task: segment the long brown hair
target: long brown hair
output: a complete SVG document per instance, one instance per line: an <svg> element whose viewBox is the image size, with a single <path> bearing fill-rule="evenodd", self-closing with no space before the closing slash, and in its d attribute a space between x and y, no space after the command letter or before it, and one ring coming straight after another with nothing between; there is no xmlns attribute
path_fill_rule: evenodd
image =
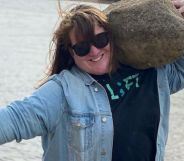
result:
<svg viewBox="0 0 184 161"><path fill-rule="evenodd" d="M74 65L74 61L73 58L69 52L69 47L70 41L69 34L71 30L75 30L74 31L76 38L78 38L82 37L83 39L90 38L94 35L94 31L95 23L96 23L101 27L103 27L107 32L109 29L107 21L107 16L100 10L92 6L81 4L83 5L78 5L71 9L71 10L63 12L60 8L60 21L59 25L54 33L50 46L49 59L49 66L47 67L46 76L41 82L39 86L46 82L50 75L61 73L60 72L64 69L72 69L70 68Z"/></svg>

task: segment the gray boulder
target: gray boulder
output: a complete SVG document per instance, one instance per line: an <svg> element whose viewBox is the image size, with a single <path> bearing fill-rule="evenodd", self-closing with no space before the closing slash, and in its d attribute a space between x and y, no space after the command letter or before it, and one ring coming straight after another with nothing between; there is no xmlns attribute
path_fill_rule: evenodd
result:
<svg viewBox="0 0 184 161"><path fill-rule="evenodd" d="M104 12L108 15L110 26L111 31L112 29L112 37L114 41L114 58L123 64L127 64L133 67L140 69L145 69L151 67L158 67L161 65L173 62L177 58L181 55L184 50L184 20L182 16L172 4L171 0L124 0L111 4Z"/></svg>

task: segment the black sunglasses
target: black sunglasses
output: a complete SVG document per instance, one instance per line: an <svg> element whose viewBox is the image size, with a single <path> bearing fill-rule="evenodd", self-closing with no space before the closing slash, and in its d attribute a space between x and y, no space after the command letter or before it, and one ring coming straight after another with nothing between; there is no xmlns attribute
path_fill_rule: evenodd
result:
<svg viewBox="0 0 184 161"><path fill-rule="evenodd" d="M104 32L100 33L96 35L90 40L83 41L75 44L76 45L71 46L71 47L75 52L78 56L84 56L88 54L90 50L91 46L91 44L95 46L95 47L101 49L99 48L104 48L109 42L109 36L108 32Z"/></svg>

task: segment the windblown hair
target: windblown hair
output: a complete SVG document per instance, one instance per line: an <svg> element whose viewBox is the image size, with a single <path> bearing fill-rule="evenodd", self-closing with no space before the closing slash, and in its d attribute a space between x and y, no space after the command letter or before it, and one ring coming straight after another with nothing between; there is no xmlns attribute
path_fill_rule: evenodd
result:
<svg viewBox="0 0 184 161"><path fill-rule="evenodd" d="M106 15L101 11L94 7L86 5L79 5L72 9L68 12L64 13L61 15L61 19L62 19L59 26L54 34L52 42L53 42L52 47L54 47L54 53L50 53L52 59L51 60L51 65L49 69L49 76L54 74L58 74L60 72L64 69L69 69L74 65L74 61L70 53L69 52L70 41L69 34L72 29L74 30L75 36L76 38L81 39L89 39L93 37L94 35L94 31L95 23L102 27L106 30L108 30L107 19Z"/></svg>
<svg viewBox="0 0 184 161"><path fill-rule="evenodd" d="M94 29L96 24L103 28L107 31L109 31L109 29L107 21L107 16L100 10L92 6L82 4L84 5L78 5L68 11L62 11L60 8L60 20L59 25L54 33L52 41L50 45L49 60L50 62L46 72L46 78L42 81L41 85L42 84L47 80L49 76L60 73L63 69L70 69L74 65L74 61L69 51L70 45L71 44L69 36L70 31L73 30L76 38L80 41L80 39L89 39L93 37L94 35Z"/></svg>

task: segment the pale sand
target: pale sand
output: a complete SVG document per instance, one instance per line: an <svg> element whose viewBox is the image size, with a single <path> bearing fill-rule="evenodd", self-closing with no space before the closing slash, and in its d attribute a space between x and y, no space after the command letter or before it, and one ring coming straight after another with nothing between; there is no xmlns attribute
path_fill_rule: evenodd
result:
<svg viewBox="0 0 184 161"><path fill-rule="evenodd" d="M21 0L14 1L0 0L0 72L0 105L1 107L16 99L20 99L25 96L30 94L33 90L33 86L41 77L46 65L46 59L48 52L48 48L55 23L57 19L56 6L56 1L52 0L33 0L29 1ZM184 104L184 91L182 91L172 97L172 107L170 121L170 131L168 144L166 152L166 161L180 161L184 160L184 124L183 126L184 118L184 109L181 108ZM0 161L41 161L42 150L40 143L40 137L19 143L14 142L3 145L0 146ZM71 3L62 1L63 7L70 6ZM96 6L102 9L106 6L95 3ZM74 3L79 3L76 1L71 4L73 4Z"/></svg>

